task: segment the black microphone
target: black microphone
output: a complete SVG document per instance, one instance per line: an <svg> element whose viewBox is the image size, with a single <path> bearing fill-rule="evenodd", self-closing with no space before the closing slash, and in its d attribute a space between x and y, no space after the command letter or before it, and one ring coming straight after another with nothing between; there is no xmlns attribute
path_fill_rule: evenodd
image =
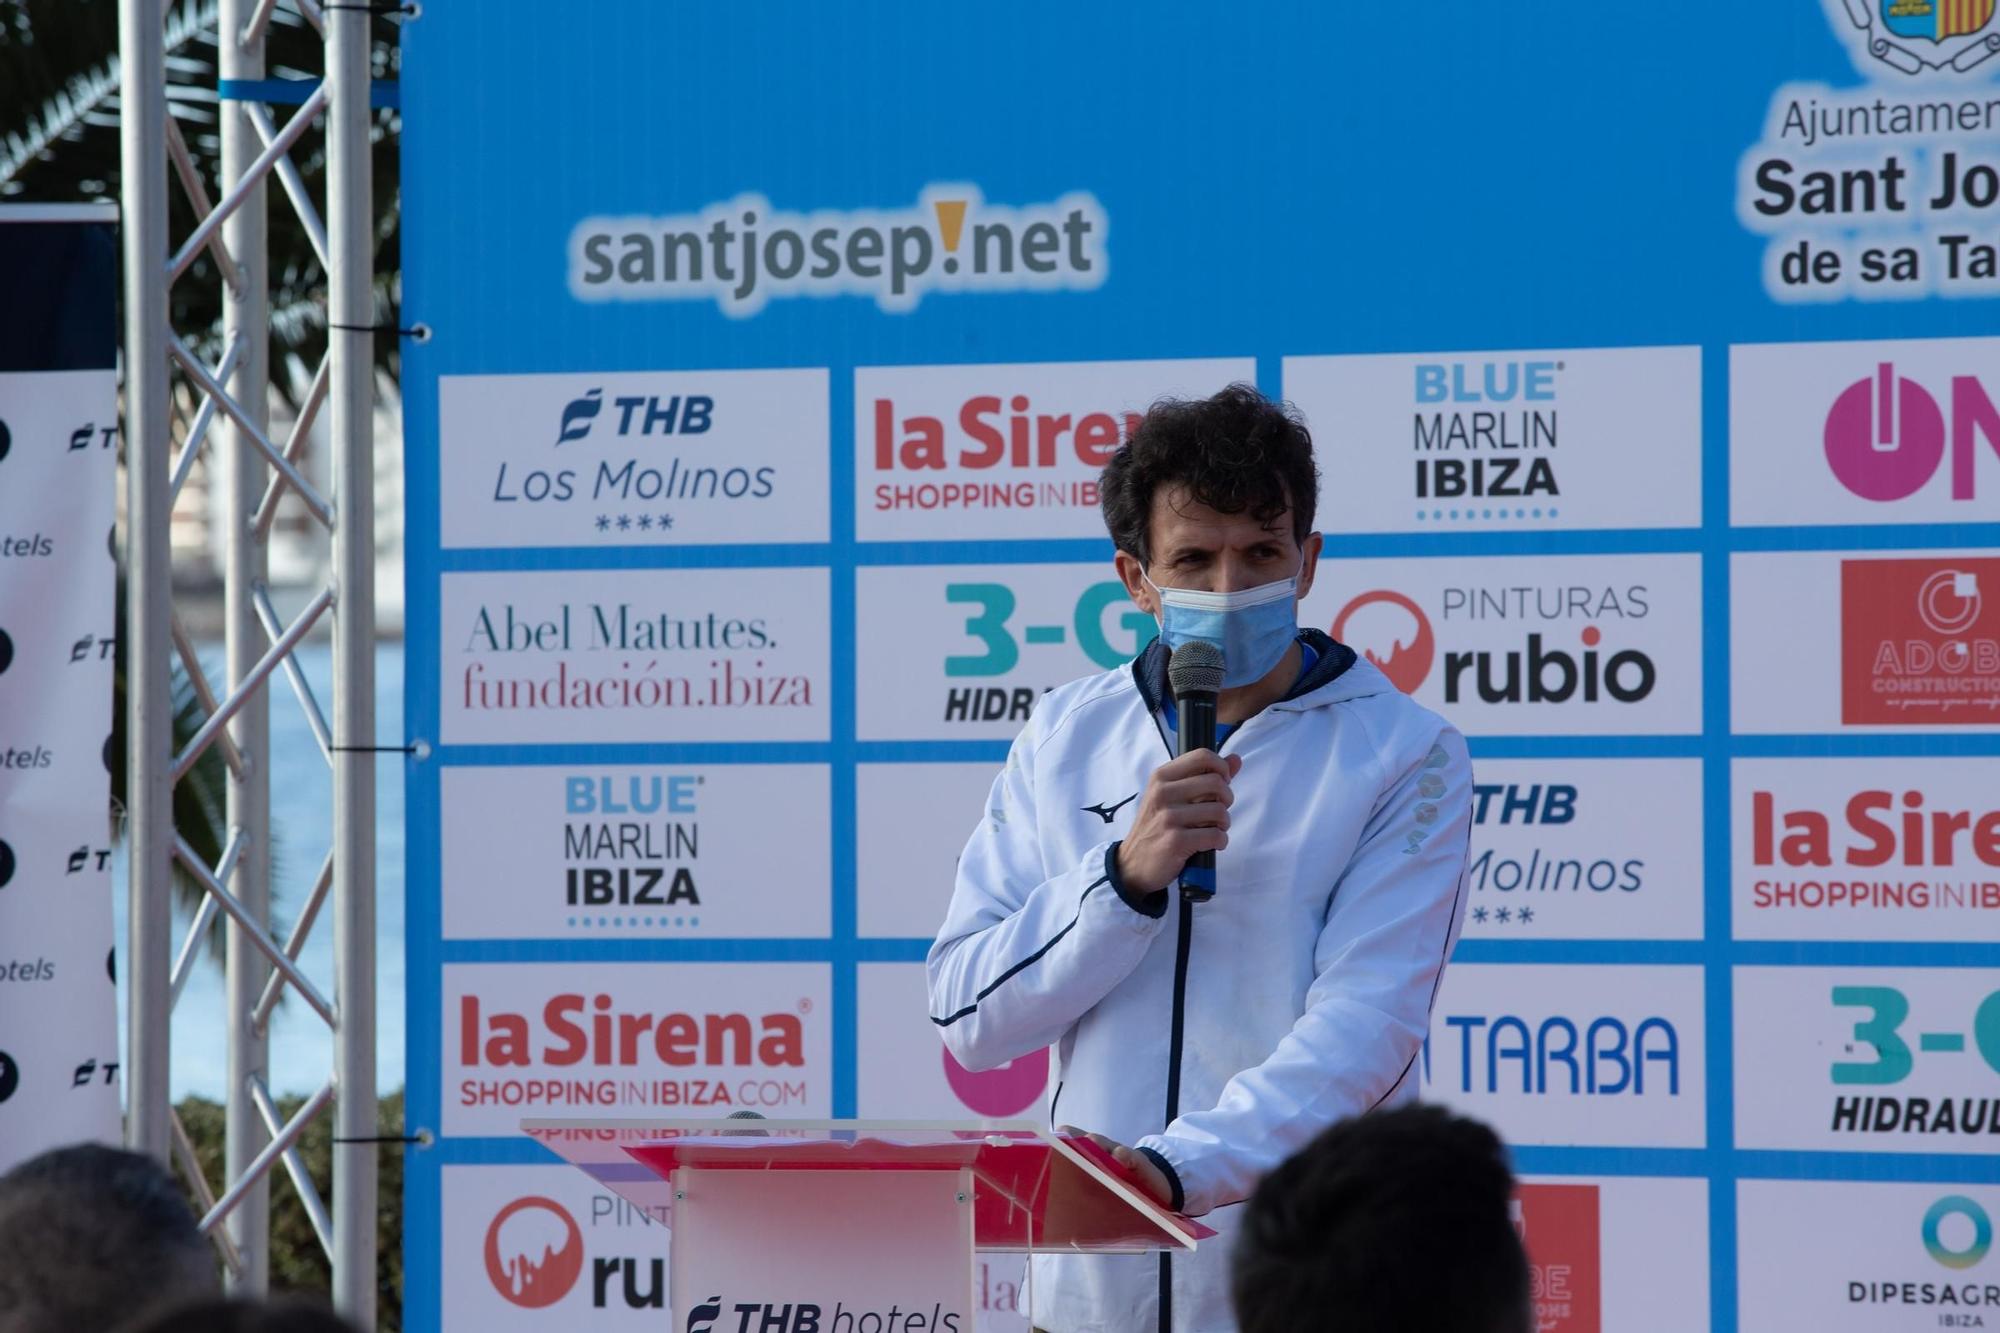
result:
<svg viewBox="0 0 2000 1333"><path fill-rule="evenodd" d="M1167 677L1174 695L1178 722L1177 753L1183 755L1199 749L1216 749L1217 699L1224 673L1224 654L1217 645L1201 640L1189 640L1171 654ZM1201 903L1213 897L1216 885L1215 853L1211 849L1193 853L1179 876L1183 900Z"/></svg>

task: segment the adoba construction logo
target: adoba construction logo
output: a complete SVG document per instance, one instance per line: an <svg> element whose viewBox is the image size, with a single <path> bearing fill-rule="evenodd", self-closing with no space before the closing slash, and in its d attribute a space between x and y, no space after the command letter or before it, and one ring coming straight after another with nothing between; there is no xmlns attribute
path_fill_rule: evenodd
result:
<svg viewBox="0 0 2000 1333"><path fill-rule="evenodd" d="M557 1303L571 1291L581 1274L585 1255L582 1234L572 1215L555 1200L537 1195L517 1199L502 1209L488 1226L484 1244L485 1268L494 1288L504 1299L522 1308L541 1309Z"/></svg>
<svg viewBox="0 0 2000 1333"><path fill-rule="evenodd" d="M1847 725L1992 725L2000 722L2000 608L1991 598L2000 588L2000 558L1937 557L1912 559L1848 560L1842 562L1841 607L1842 722Z"/></svg>
<svg viewBox="0 0 2000 1333"><path fill-rule="evenodd" d="M1599 1188L1593 1184L1522 1184L1518 1185L1511 1206L1513 1224L1529 1259L1532 1301L1537 1333L1602 1333L1602 1267Z"/></svg>
<svg viewBox="0 0 2000 1333"><path fill-rule="evenodd" d="M773 298L843 294L871 296L885 313L908 313L930 292L1091 290L1101 286L1107 274L1107 215L1091 193L1068 193L1052 202L1017 206L989 204L973 184L934 184L923 189L913 207L801 213L781 210L760 194L746 194L690 214L585 218L574 227L569 242L569 286L579 301L711 299L732 318L754 316Z"/></svg>

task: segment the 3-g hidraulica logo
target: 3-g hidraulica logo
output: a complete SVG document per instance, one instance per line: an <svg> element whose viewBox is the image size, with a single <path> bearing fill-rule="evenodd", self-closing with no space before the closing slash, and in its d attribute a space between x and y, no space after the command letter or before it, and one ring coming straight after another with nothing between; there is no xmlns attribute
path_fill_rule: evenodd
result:
<svg viewBox="0 0 2000 1333"><path fill-rule="evenodd" d="M1961 1095L1967 1085L1950 1077L1978 1064L2000 1074L2000 989L1987 994L1970 1015L1932 1012L1924 1017L1924 1025L1941 1024L1937 1029L1911 1033L1911 997L1899 988L1877 985L1837 985L1831 988L1830 1001L1845 1019L1852 1014L1851 1036L1828 1070L1834 1090L1829 1123L1832 1133L1868 1136L1923 1136L1940 1151L1969 1150L1980 1140L2000 1133L2000 1096L1986 1095L1990 1082L1974 1079L1975 1095ZM1921 1095L1911 1095L1911 1079Z"/></svg>

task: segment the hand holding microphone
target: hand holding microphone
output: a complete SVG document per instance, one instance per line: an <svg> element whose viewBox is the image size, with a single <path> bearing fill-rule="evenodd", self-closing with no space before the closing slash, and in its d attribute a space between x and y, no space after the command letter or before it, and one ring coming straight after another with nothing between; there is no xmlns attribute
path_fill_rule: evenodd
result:
<svg viewBox="0 0 2000 1333"><path fill-rule="evenodd" d="M1154 892L1182 877L1184 896L1197 902L1213 895L1215 852L1227 846L1232 778L1241 770L1240 756L1223 757L1215 751L1215 701L1222 677L1222 653L1206 642L1192 640L1173 653L1168 676L1176 697L1180 754L1154 771L1139 801L1131 828L1118 850L1118 870L1128 890L1141 894Z"/></svg>

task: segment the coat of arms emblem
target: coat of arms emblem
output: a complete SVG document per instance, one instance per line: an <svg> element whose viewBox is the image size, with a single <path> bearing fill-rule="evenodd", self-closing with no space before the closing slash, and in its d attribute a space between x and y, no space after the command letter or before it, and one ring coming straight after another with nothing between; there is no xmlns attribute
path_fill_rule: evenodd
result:
<svg viewBox="0 0 2000 1333"><path fill-rule="evenodd" d="M1862 38L1869 56L1909 76L1930 71L1964 73L2000 53L2000 24L1995 24L1996 0L1839 0L1839 6Z"/></svg>

